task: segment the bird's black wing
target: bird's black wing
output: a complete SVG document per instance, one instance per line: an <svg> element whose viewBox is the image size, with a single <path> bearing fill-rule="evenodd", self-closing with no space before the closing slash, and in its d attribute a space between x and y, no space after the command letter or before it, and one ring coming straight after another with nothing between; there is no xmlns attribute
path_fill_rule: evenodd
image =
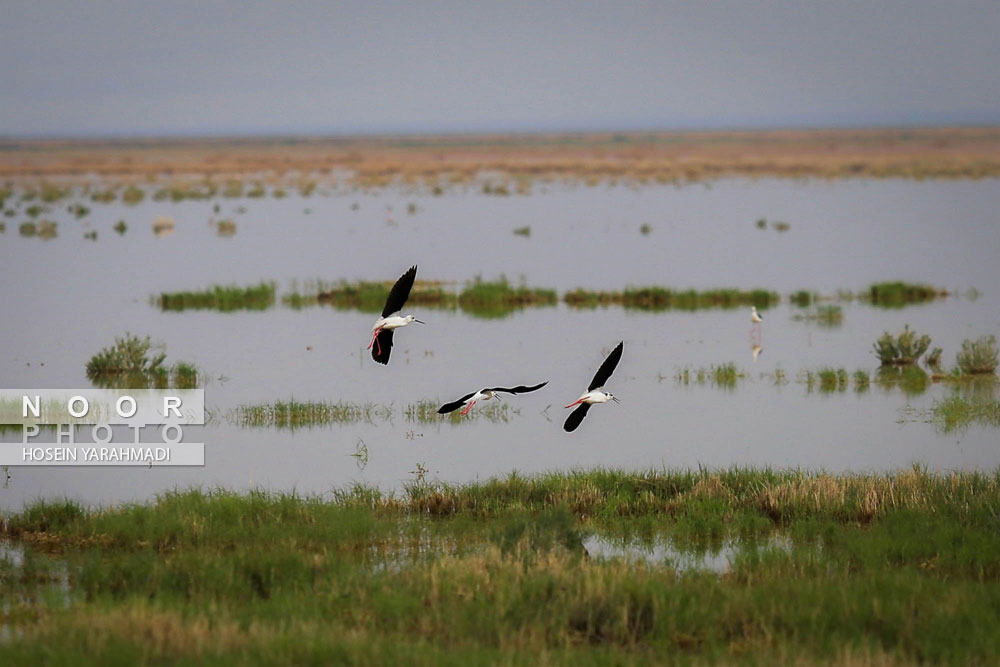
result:
<svg viewBox="0 0 1000 667"><path fill-rule="evenodd" d="M386 365L388 364L391 352L393 335L393 329L382 329L378 334L375 344L371 347L372 357L376 362Z"/></svg>
<svg viewBox="0 0 1000 667"><path fill-rule="evenodd" d="M572 432L581 424L591 405L587 403L581 403L578 407L571 412L564 425L564 430L568 432Z"/></svg>
<svg viewBox="0 0 1000 667"><path fill-rule="evenodd" d="M437 410L438 414L447 414L463 406L465 402L478 392L472 392L455 401L443 405Z"/></svg>
<svg viewBox="0 0 1000 667"><path fill-rule="evenodd" d="M588 391L603 387L614 371L621 358L623 350L623 340L608 356L595 375L588 389Z"/></svg>
<svg viewBox="0 0 1000 667"><path fill-rule="evenodd" d="M532 386L519 385L519 386L507 388L505 387L497 387L489 388L489 391L498 392L504 392L513 394L526 393L534 391L539 389L546 385L548 381L546 381L539 384Z"/></svg>
<svg viewBox="0 0 1000 667"><path fill-rule="evenodd" d="M386 317L402 309L408 297L414 282L418 266L414 265L398 279L391 289L382 312L382 317Z"/></svg>

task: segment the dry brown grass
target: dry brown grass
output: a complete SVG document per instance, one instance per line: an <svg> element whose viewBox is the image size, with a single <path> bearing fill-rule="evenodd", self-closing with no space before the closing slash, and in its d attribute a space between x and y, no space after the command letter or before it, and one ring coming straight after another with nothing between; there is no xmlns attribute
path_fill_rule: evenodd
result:
<svg viewBox="0 0 1000 667"><path fill-rule="evenodd" d="M202 139L106 141L0 141L0 179L85 179L92 173L115 185L147 181L225 180L240 177L299 189L313 178L333 182L346 175L353 185L368 188L400 183L430 186L469 183L481 176L512 191L527 192L527 183L538 181L665 183L708 180L730 176L769 177L980 178L1000 175L1000 127L964 128L641 133L617 134L514 135L271 139Z"/></svg>

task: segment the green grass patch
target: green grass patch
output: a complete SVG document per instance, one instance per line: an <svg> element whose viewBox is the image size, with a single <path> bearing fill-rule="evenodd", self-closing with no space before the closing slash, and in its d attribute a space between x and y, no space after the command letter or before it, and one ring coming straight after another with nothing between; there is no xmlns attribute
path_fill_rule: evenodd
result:
<svg viewBox="0 0 1000 667"><path fill-rule="evenodd" d="M826 393L847 391L849 383L849 377L847 371L842 368L837 369L825 367L820 369L817 373L818 382L820 391Z"/></svg>
<svg viewBox="0 0 1000 667"><path fill-rule="evenodd" d="M230 237L236 234L236 223L231 219L223 219L215 222L216 234L221 237Z"/></svg>
<svg viewBox="0 0 1000 667"><path fill-rule="evenodd" d="M245 287L233 286L215 286L205 290L196 292L163 292L151 300L163 311L180 311L192 309L205 309L226 312L241 310L265 310L275 305L275 283L263 282L257 285Z"/></svg>
<svg viewBox="0 0 1000 667"><path fill-rule="evenodd" d="M805 308L811 306L816 297L814 293L808 290L799 290L789 295L789 302L798 307Z"/></svg>
<svg viewBox="0 0 1000 667"><path fill-rule="evenodd" d="M187 200L202 201L208 200L215 196L218 190L217 186L208 180L199 182L173 182L155 191L152 197L155 202L170 201L175 203Z"/></svg>
<svg viewBox="0 0 1000 667"><path fill-rule="evenodd" d="M142 189L134 185L129 185L122 194L122 201L127 205L134 206L142 202L145 197L145 191Z"/></svg>
<svg viewBox="0 0 1000 667"><path fill-rule="evenodd" d="M759 289L744 291L733 288L726 288L701 291L692 290L678 291L662 287L628 287L623 293L622 303L627 308L654 310L674 309L687 310L696 310L706 308L731 308L754 305L761 309L766 309L772 304L776 304L781 300L777 293Z"/></svg>
<svg viewBox="0 0 1000 667"><path fill-rule="evenodd" d="M318 280L306 282L301 292L297 284L293 284L290 292L282 295L282 304L295 309L325 304L341 309L355 309L365 312L379 313L383 308L394 281L374 282L353 282L341 281L337 283ZM453 309L457 307L457 298L452 292L446 291L437 282L416 280L406 303L406 307L414 306Z"/></svg>
<svg viewBox="0 0 1000 667"><path fill-rule="evenodd" d="M916 469L881 475L846 475L750 469L628 472L601 469L525 477L516 474L461 486L426 482L426 468L418 463L419 480L397 494L357 485L322 497L260 492L180 491L161 494L155 501L89 509L71 501L35 501L0 524L0 533L21 555L0 555L0 604L4 610L3 658L8 664L79 663L82 656L94 664L260 663L275 664L537 664L730 664L989 664L1000 651L1000 558L996 508L1000 503L1000 472L932 474ZM587 557L583 542L594 533L624 544L666 544L678 553L729 553L724 573L677 569L670 560Z"/></svg>
<svg viewBox="0 0 1000 667"><path fill-rule="evenodd" d="M702 291L692 290L676 290L666 287L653 286L649 287L628 287L623 292L603 291L591 291L579 288L565 294L563 298L564 302L573 307L591 307L613 305L622 305L627 308L647 310L666 310L670 309L693 310L708 308L734 308L740 306L756 305L760 309L765 309L780 302L780 297L777 293L761 289L745 291L727 288Z"/></svg>
<svg viewBox="0 0 1000 667"><path fill-rule="evenodd" d="M86 372L88 379L96 386L104 388L196 388L199 384L199 375L195 366L182 361L172 366L165 365L166 354L164 350L154 351L149 335L143 338L127 333L122 337L116 337L113 345L103 349L92 357L87 363Z"/></svg>
<svg viewBox="0 0 1000 667"><path fill-rule="evenodd" d="M502 317L518 309L530 306L555 306L558 300L555 289L532 288L522 285L517 287L510 285L505 276L495 281L484 281L478 278L465 286L458 296L458 305L461 310L478 317Z"/></svg>
<svg viewBox="0 0 1000 667"><path fill-rule="evenodd" d="M871 380L870 375L867 370L859 369L853 374L854 388L856 393L863 393L869 390Z"/></svg>
<svg viewBox="0 0 1000 667"><path fill-rule="evenodd" d="M884 333L873 345L876 355L882 366L900 366L915 365L931 344L931 337L927 335L918 336L915 331L909 329L908 325L904 325L904 331L895 336L888 332Z"/></svg>
<svg viewBox="0 0 1000 667"><path fill-rule="evenodd" d="M923 284L910 284L898 281L871 284L866 295L872 304L888 308L898 308L909 304L922 303L948 296L948 291Z"/></svg>

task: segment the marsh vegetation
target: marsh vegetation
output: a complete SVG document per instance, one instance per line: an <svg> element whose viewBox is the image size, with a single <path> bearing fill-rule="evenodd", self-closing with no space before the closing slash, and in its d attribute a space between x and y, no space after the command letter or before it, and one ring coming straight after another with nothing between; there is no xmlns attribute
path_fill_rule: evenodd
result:
<svg viewBox="0 0 1000 667"><path fill-rule="evenodd" d="M101 350L90 359L86 366L86 376L96 386L106 388L194 388L199 386L199 376L195 365L185 362L180 362L170 365L165 364L166 357L165 346L156 352L149 336L142 338L126 332L125 336L115 338L114 344Z"/></svg>
<svg viewBox="0 0 1000 667"><path fill-rule="evenodd" d="M228 312L240 310L264 310L274 306L276 286L271 282L263 282L256 285L244 287L234 286L214 286L203 291L173 292L163 292L152 299L156 306L165 311L204 310L216 310L222 312Z"/></svg>
<svg viewBox="0 0 1000 667"><path fill-rule="evenodd" d="M4 656L15 664L85 654L103 662L161 663L183 661L326 662L337 660L410 663L531 661L541 655L556 664L763 661L814 663L987 662L1000 648L995 627L1000 545L993 508L1000 502L1000 475L975 473L931 474L915 469L888 475L831 475L746 469L631 473L609 470L498 478L464 486L427 482L425 476L397 495L361 486L336 491L330 499L292 494L181 491L164 493L151 503L89 509L70 501L38 501L7 517L0 535L18 546L18 559L0 556L0 600L8 607ZM680 552L717 552L723 544L734 544L725 573L679 569L668 559L659 562L589 556L583 543L593 534L640 544L666 539Z"/></svg>

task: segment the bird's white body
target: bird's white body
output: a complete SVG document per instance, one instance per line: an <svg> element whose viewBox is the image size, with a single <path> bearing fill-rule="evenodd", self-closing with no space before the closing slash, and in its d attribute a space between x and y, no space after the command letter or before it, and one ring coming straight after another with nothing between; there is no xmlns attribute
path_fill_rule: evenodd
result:
<svg viewBox="0 0 1000 667"><path fill-rule="evenodd" d="M608 402L614 399L612 395L598 389L586 393L574 402L566 406L568 408L583 403L590 404L603 403Z"/></svg>
<svg viewBox="0 0 1000 667"><path fill-rule="evenodd" d="M372 329L373 332L383 330L393 330L404 326L416 320L416 316L410 315L403 316L397 315L393 315L388 317L382 317L377 320Z"/></svg>
<svg viewBox="0 0 1000 667"><path fill-rule="evenodd" d="M751 310L751 317L752 323L757 324L761 323L762 319L758 313L756 308L754 305Z"/></svg>
<svg viewBox="0 0 1000 667"><path fill-rule="evenodd" d="M479 391L466 401L466 405L460 414L463 416L469 413L477 402L491 399L495 396L494 392L487 389L484 389ZM499 400L498 395L497 398Z"/></svg>

